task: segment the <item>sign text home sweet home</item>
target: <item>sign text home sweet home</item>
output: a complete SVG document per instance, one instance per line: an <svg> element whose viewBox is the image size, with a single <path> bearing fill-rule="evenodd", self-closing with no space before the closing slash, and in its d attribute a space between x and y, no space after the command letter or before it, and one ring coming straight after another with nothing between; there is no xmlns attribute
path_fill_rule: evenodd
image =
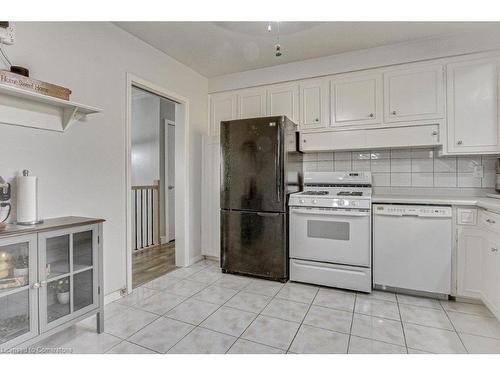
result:
<svg viewBox="0 0 500 375"><path fill-rule="evenodd" d="M72 91L64 87L48 83L30 78L4 70L0 70L0 84L4 85L11 86L45 95L46 95L66 100L68 100Z"/></svg>

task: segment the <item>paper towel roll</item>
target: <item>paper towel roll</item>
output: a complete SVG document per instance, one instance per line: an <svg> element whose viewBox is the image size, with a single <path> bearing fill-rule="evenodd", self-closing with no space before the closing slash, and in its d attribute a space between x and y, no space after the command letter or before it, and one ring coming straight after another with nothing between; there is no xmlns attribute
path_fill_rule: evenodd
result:
<svg viewBox="0 0 500 375"><path fill-rule="evenodd" d="M17 223L32 223L38 221L37 183L37 176L18 176L16 181L17 191Z"/></svg>

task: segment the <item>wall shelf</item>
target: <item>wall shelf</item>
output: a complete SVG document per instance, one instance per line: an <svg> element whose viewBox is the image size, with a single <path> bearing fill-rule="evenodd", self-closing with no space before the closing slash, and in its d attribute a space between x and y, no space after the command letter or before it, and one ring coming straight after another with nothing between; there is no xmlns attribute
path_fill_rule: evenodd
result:
<svg viewBox="0 0 500 375"><path fill-rule="evenodd" d="M66 130L76 121L84 120L87 115L100 112L101 110L97 108L36 93L13 87L0 84L0 123L62 132Z"/></svg>

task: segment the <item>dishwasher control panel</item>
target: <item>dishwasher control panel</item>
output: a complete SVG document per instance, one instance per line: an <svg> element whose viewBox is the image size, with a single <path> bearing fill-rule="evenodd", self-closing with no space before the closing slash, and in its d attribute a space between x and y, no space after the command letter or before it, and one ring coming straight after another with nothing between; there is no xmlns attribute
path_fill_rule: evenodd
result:
<svg viewBox="0 0 500 375"><path fill-rule="evenodd" d="M403 205L375 205L373 211L375 215L402 216L434 217L442 217L446 218L452 216L452 212L451 207L443 206L425 206L417 205L413 206Z"/></svg>

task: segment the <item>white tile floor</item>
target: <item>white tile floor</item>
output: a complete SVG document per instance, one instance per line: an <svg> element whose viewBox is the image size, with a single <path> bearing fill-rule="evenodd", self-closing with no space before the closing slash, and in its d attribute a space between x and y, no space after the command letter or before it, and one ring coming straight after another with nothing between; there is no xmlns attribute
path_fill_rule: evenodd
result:
<svg viewBox="0 0 500 375"><path fill-rule="evenodd" d="M76 353L283 353L500 353L500 324L485 306L465 303L442 301L375 291L370 295L295 283L286 284L220 273L217 263L205 260L185 269L180 269L138 288L130 295L105 306L105 333L98 335L95 331L95 316L34 345L43 348L64 347Z"/></svg>

